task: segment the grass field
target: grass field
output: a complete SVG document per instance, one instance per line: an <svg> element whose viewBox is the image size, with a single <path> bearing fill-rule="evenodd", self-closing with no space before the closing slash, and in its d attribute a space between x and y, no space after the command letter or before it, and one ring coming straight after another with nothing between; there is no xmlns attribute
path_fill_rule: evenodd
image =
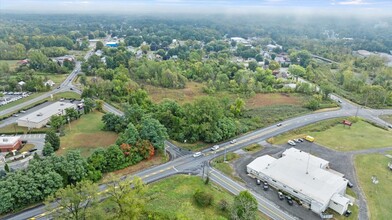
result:
<svg viewBox="0 0 392 220"><path fill-rule="evenodd" d="M370 154L366 155L359 155L355 157L355 164L358 178L360 185L363 190L365 194L371 217L370 219L392 219L392 203L390 202L392 197L392 171L388 169L387 164L392 161L392 160L381 154ZM379 184L373 184L371 178L372 176L376 176L379 181ZM392 151L387 153L390 153L388 154L392 155Z"/></svg>
<svg viewBox="0 0 392 220"><path fill-rule="evenodd" d="M282 135L277 137L274 137L272 143L281 144L286 143L288 139L303 137L306 135L310 135L314 137L316 142L322 145L338 151L349 151L373 148L379 148L392 146L392 132L376 127L364 121L360 120L352 125L351 128L338 123L343 119L333 119L311 125ZM327 125L328 129L321 129Z"/></svg>
<svg viewBox="0 0 392 220"><path fill-rule="evenodd" d="M19 126L15 123L2 127L0 127L0 133L14 134L15 133L27 133L28 129L27 127L21 127ZM40 131L40 132L44 133L49 129L45 127L37 129L38 128L32 128L31 130L36 132Z"/></svg>
<svg viewBox="0 0 392 220"><path fill-rule="evenodd" d="M179 214L185 215L190 220L229 219L229 213L219 210L218 205L219 201L223 199L224 200L231 204L234 197L226 191L212 184L205 185L201 177L180 175L176 175L150 185L146 196L152 199L146 203L146 208L148 211L152 211L163 214L173 219ZM212 206L205 208L201 208L196 205L193 200L193 194L199 189L212 194L214 198Z"/></svg>
<svg viewBox="0 0 392 220"><path fill-rule="evenodd" d="M52 88L52 89L57 87L60 86L61 83L65 80L68 75L69 74L53 74L43 73L39 73L41 74L37 74L37 76L41 76L45 78L46 76L47 80L52 80L55 84Z"/></svg>
<svg viewBox="0 0 392 220"><path fill-rule="evenodd" d="M303 103L303 99L300 95L296 94L271 93L269 94L257 94L251 97L246 100L246 108L251 109L265 106L280 105L294 105L301 106Z"/></svg>
<svg viewBox="0 0 392 220"><path fill-rule="evenodd" d="M241 156L237 154L232 152L228 152L226 156L226 163L224 160L224 156L220 156L211 161L211 165L215 168L219 170L223 173L227 175L231 178L236 180L240 182L243 182L242 179L235 175L234 169L230 163L234 162L236 160Z"/></svg>
<svg viewBox="0 0 392 220"><path fill-rule="evenodd" d="M65 136L60 138L61 142L60 148L57 152L58 155L64 154L67 150L76 149L80 150L82 155L86 157L92 153L95 148L100 147L107 147L112 144L114 144L118 136L119 135L113 132L102 131L103 126L103 122L101 120L103 113L97 112L93 112L83 116L79 119L75 121L71 122L71 131L68 125L64 126Z"/></svg>
<svg viewBox="0 0 392 220"><path fill-rule="evenodd" d="M33 144L26 144L18 151L22 152L26 152L34 148L36 146Z"/></svg>

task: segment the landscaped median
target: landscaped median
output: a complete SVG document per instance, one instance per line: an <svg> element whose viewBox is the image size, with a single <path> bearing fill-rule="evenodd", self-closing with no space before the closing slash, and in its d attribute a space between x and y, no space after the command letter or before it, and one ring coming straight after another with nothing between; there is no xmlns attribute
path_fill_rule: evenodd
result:
<svg viewBox="0 0 392 220"><path fill-rule="evenodd" d="M323 146L340 151L351 151L375 148L380 148L392 146L392 132L375 126L361 119L349 118L348 120L352 122L352 126L343 125L342 121L348 118L338 118L336 119L332 119L309 125L283 134L269 139L268 141L273 144L285 144L289 139L300 138L304 138L304 136L309 135L315 138L315 142Z"/></svg>

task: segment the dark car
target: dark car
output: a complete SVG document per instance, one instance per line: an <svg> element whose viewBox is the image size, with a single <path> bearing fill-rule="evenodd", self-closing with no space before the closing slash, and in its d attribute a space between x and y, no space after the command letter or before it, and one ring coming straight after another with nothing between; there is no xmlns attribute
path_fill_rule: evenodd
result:
<svg viewBox="0 0 392 220"><path fill-rule="evenodd" d="M347 185L350 189L351 188L354 186L353 183L352 184L349 180L347 183Z"/></svg>
<svg viewBox="0 0 392 220"><path fill-rule="evenodd" d="M387 125L389 126L387 127L392 129L392 125Z"/></svg>
<svg viewBox="0 0 392 220"><path fill-rule="evenodd" d="M291 206L293 205L293 201L291 197L290 196L286 196L287 203Z"/></svg>
<svg viewBox="0 0 392 220"><path fill-rule="evenodd" d="M267 191L269 187L267 183L268 182L264 182L263 184L263 188L266 192Z"/></svg>
<svg viewBox="0 0 392 220"><path fill-rule="evenodd" d="M259 185L261 184L261 181L258 179L256 179L256 184Z"/></svg>
<svg viewBox="0 0 392 220"><path fill-rule="evenodd" d="M73 90L72 86L70 89L71 90Z"/></svg>
<svg viewBox="0 0 392 220"><path fill-rule="evenodd" d="M280 200L284 200L284 196L282 192L278 192L278 196Z"/></svg>
<svg viewBox="0 0 392 220"><path fill-rule="evenodd" d="M29 150L29 152L34 152L38 150L34 148L34 149Z"/></svg>
<svg viewBox="0 0 392 220"><path fill-rule="evenodd" d="M345 218L346 217L349 217L351 215L352 211L348 210L344 213Z"/></svg>

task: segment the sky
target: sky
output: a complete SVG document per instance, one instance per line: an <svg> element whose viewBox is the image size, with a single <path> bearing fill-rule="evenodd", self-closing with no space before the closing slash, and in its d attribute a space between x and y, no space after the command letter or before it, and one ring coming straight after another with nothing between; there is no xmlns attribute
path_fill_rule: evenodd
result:
<svg viewBox="0 0 392 220"><path fill-rule="evenodd" d="M369 13L375 13L382 12L388 14L392 14L392 0L0 0L0 12L18 11L21 12L42 12L53 13L62 12L69 13L116 12L181 12L185 13L206 12L213 12L217 13L222 12L235 12L242 13L257 12L263 10L304 10L312 11L316 10L331 11L338 11L346 13L354 12Z"/></svg>

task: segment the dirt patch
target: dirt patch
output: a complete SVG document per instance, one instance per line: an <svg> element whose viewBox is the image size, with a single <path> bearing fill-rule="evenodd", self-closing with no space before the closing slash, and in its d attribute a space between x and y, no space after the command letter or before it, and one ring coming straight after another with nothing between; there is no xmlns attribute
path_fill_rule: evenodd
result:
<svg viewBox="0 0 392 220"><path fill-rule="evenodd" d="M266 106L279 105L285 104L288 105L302 105L302 99L299 97L293 94L277 93L273 93L271 94L257 94L246 100L246 107L250 109L255 108Z"/></svg>

